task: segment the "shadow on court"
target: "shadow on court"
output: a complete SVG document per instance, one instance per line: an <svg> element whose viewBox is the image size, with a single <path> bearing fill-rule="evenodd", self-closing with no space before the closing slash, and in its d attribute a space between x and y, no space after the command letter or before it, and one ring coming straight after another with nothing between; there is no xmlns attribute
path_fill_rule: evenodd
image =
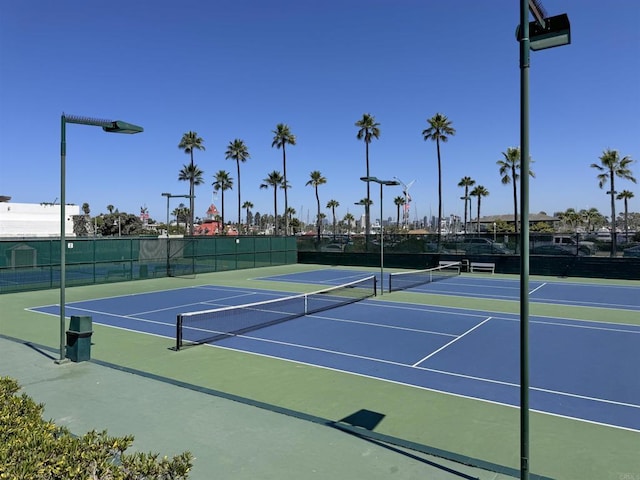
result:
<svg viewBox="0 0 640 480"><path fill-rule="evenodd" d="M188 385L99 361L54 364L55 352L50 348L0 335L0 348L3 353L2 375L16 378L25 393L39 403L45 403L45 417L67 427L74 434L106 429L112 435L134 435L133 450L158 452L162 455L172 456L188 450L195 455L194 467L189 478L193 480L213 478L254 479L295 479L312 477L322 479L354 478L387 479L392 474L395 479L505 479L513 476L472 467L409 448L373 431L385 415L363 409L337 421L314 417L218 392Z"/></svg>

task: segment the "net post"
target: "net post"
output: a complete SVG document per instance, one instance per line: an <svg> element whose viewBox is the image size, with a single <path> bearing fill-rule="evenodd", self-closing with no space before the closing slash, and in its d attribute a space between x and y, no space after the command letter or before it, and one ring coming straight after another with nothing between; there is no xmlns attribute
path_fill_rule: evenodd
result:
<svg viewBox="0 0 640 480"><path fill-rule="evenodd" d="M179 351L182 344L182 316L180 313L178 316L177 314L176 327L176 351Z"/></svg>
<svg viewBox="0 0 640 480"><path fill-rule="evenodd" d="M377 278L375 275L373 278L373 290L374 296L377 296ZM384 279L381 279L381 283L383 280Z"/></svg>

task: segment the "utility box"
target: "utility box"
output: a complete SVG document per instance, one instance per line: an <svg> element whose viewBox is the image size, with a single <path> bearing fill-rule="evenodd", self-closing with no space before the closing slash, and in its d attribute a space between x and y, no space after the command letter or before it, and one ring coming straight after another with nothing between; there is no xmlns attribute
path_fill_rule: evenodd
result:
<svg viewBox="0 0 640 480"><path fill-rule="evenodd" d="M71 316L70 327L66 332L66 357L75 362L90 361L91 353L92 321L92 316Z"/></svg>

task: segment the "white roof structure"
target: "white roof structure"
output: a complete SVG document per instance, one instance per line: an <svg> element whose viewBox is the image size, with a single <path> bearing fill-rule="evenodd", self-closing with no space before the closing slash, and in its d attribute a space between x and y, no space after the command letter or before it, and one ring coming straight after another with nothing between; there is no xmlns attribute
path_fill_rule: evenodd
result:
<svg viewBox="0 0 640 480"><path fill-rule="evenodd" d="M0 237L9 238L38 237L60 237L60 205L46 203L36 204L0 202ZM66 219L65 228L66 236L73 237L73 216L80 214L80 207L76 205L67 205L65 209Z"/></svg>

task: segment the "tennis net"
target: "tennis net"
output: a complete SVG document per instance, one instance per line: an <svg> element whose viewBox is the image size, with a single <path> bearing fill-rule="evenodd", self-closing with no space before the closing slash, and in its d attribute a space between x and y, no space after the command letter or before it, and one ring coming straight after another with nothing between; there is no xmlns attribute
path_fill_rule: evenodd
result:
<svg viewBox="0 0 640 480"><path fill-rule="evenodd" d="M420 270L415 270L404 272L391 273L389 276L389 292L403 290L417 286L430 283L459 275L461 270L461 262L451 262L442 264L436 267Z"/></svg>
<svg viewBox="0 0 640 480"><path fill-rule="evenodd" d="M245 333L296 318L353 303L375 295L377 286L375 276L370 276L359 280L338 286L330 287L314 292L254 303L179 314L176 323L176 351L186 345L202 344Z"/></svg>

